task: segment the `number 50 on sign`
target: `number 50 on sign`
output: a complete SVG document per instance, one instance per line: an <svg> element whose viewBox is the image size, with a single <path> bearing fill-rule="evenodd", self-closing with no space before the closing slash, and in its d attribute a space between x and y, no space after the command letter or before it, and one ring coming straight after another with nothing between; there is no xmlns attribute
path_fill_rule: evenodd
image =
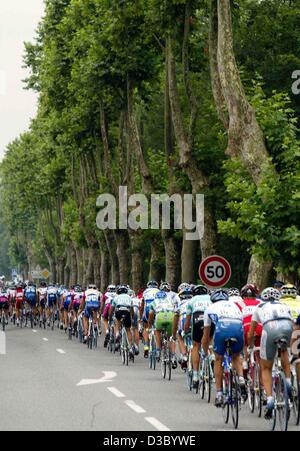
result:
<svg viewBox="0 0 300 451"><path fill-rule="evenodd" d="M228 283L230 279L232 274L231 267L228 261L224 258L220 256L214 255L203 260L200 266L199 271L199 276L203 283L209 287L214 288L219 288L224 286Z"/></svg>

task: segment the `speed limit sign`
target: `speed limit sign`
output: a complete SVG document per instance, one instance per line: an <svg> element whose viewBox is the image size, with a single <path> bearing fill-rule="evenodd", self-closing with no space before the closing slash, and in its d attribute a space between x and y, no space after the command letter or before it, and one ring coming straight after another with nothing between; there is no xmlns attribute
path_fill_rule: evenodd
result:
<svg viewBox="0 0 300 451"><path fill-rule="evenodd" d="M200 265L199 272L199 276L203 283L209 287L214 288L219 288L225 286L229 282L232 273L230 264L225 258L215 255L204 259Z"/></svg>

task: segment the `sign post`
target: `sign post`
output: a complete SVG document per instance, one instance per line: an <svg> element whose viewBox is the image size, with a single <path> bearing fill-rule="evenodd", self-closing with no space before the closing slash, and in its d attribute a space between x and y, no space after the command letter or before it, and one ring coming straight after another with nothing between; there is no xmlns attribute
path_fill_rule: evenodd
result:
<svg viewBox="0 0 300 451"><path fill-rule="evenodd" d="M231 278L232 272L231 267L228 261L224 258L218 255L214 255L209 257L202 261L199 270L199 274L200 278L204 284L211 288L219 288L223 287L228 283Z"/></svg>

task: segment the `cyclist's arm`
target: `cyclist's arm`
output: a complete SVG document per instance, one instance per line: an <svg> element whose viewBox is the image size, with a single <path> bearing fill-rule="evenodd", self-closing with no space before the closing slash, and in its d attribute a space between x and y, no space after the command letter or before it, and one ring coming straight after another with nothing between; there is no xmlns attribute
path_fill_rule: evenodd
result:
<svg viewBox="0 0 300 451"><path fill-rule="evenodd" d="M202 343L203 350L206 355L208 354L210 342L210 338L211 326L207 326L205 327L204 328L204 332L203 336Z"/></svg>

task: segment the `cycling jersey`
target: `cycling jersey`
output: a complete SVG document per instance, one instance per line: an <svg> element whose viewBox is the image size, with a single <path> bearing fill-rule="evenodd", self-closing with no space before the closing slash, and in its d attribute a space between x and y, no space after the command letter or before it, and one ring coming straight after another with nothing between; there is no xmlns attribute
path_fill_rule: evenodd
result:
<svg viewBox="0 0 300 451"><path fill-rule="evenodd" d="M34 286L30 286L25 289L24 294L26 302L33 306L35 305L37 297L37 292L35 287Z"/></svg>
<svg viewBox="0 0 300 451"><path fill-rule="evenodd" d="M296 321L300 314L300 301L299 299L291 298L282 298L280 302L283 304L287 305L290 308L292 316L294 321Z"/></svg>
<svg viewBox="0 0 300 451"><path fill-rule="evenodd" d="M198 296L194 296L187 304L186 310L188 316L193 315L196 313L200 313L199 312L204 314L208 307L212 306L212 303L209 295L202 295Z"/></svg>
<svg viewBox="0 0 300 451"><path fill-rule="evenodd" d="M46 299L47 297L47 291L48 291L46 287L42 287L38 289L39 296L41 301Z"/></svg>
<svg viewBox="0 0 300 451"><path fill-rule="evenodd" d="M167 330L166 331L169 338L172 334L174 315L174 313L179 313L179 308L174 307L174 305L170 298L167 297L166 299L155 299L150 306L150 311L154 312L156 316L155 327L157 331Z"/></svg>
<svg viewBox="0 0 300 451"><path fill-rule="evenodd" d="M159 290L155 288L150 288L146 290L145 291L143 296L144 304L144 309L143 318L143 322L147 323L149 319L149 317L150 307L154 300L157 293L159 293Z"/></svg>
<svg viewBox="0 0 300 451"><path fill-rule="evenodd" d="M7 293L6 292L2 292L1 294L0 292L0 306L1 310L2 308L4 309L8 309L9 305L9 297Z"/></svg>
<svg viewBox="0 0 300 451"><path fill-rule="evenodd" d="M268 322L282 320L288 320L292 321L292 317L290 308L286 305L278 301L271 302L261 303L256 309L253 315L252 320L265 326Z"/></svg>
<svg viewBox="0 0 300 451"><path fill-rule="evenodd" d="M176 293L172 291L168 292L167 293L167 297L170 299L174 306L178 305L180 301L180 299L177 293Z"/></svg>
<svg viewBox="0 0 300 451"><path fill-rule="evenodd" d="M16 293L16 302L18 305L22 303L23 301L24 303L24 290L21 288L17 288Z"/></svg>
<svg viewBox="0 0 300 451"><path fill-rule="evenodd" d="M63 301L62 305L64 310L68 310L70 306L74 296L74 293L70 291L66 291L63 296Z"/></svg>
<svg viewBox="0 0 300 451"><path fill-rule="evenodd" d="M113 299L112 304L112 306L117 310L131 310L132 304L132 299L129 295L125 294L120 294L122 295L118 295Z"/></svg>
<svg viewBox="0 0 300 451"><path fill-rule="evenodd" d="M58 295L58 291L56 287L52 286L49 286L47 290L47 297L48 305L50 308L55 304L57 303Z"/></svg>
<svg viewBox="0 0 300 451"><path fill-rule="evenodd" d="M238 354L243 350L244 344L244 332L242 320L243 319L241 311L236 304L226 301L220 301L208 307L204 315L204 327L210 327L214 324L216 327L214 338L214 349L215 353L221 356L224 356L226 352L226 341L229 339L235 339L236 341L232 347L233 354Z"/></svg>

